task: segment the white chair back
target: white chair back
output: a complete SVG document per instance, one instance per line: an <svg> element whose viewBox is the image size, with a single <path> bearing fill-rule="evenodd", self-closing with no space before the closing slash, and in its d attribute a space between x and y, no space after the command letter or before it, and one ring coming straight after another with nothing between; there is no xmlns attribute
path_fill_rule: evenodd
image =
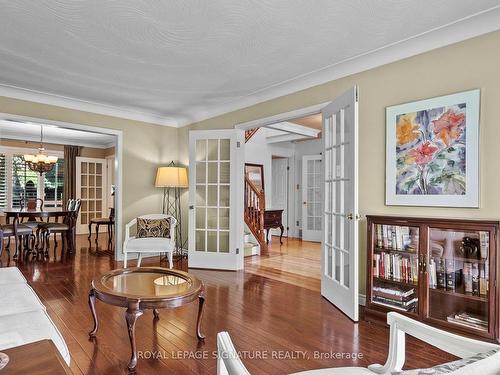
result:
<svg viewBox="0 0 500 375"><path fill-rule="evenodd" d="M217 346L218 350L217 365L217 374L220 375L250 375L250 374L243 364L239 357L238 353L235 348L229 335L229 333L224 331L217 334Z"/></svg>

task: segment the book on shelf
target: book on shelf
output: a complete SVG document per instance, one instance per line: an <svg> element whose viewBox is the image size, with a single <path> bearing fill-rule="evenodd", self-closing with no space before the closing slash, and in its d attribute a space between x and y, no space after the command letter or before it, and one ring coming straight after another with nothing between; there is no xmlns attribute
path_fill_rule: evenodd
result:
<svg viewBox="0 0 500 375"><path fill-rule="evenodd" d="M480 264L479 267L479 294L482 296L488 295L487 294L488 281L485 276L486 272L486 269L489 267L485 264Z"/></svg>
<svg viewBox="0 0 500 375"><path fill-rule="evenodd" d="M482 259L487 259L489 255L489 232L485 231L479 231L480 249L480 255Z"/></svg>
<svg viewBox="0 0 500 375"><path fill-rule="evenodd" d="M437 283L436 264L434 258L430 258L428 267L429 287L434 289L437 287Z"/></svg>
<svg viewBox="0 0 500 375"><path fill-rule="evenodd" d="M472 269L471 273L472 279L472 291L473 295L477 295L481 294L479 292L479 264L475 262L473 263L472 264Z"/></svg>
<svg viewBox="0 0 500 375"><path fill-rule="evenodd" d="M378 248L382 248L395 250L402 251L414 251L417 249L412 244L412 237L410 227L406 226L401 226L381 224L375 224L375 243ZM418 234L416 236L418 239Z"/></svg>
<svg viewBox="0 0 500 375"><path fill-rule="evenodd" d="M464 262L463 267L464 288L465 293L472 293L473 289L472 282L472 263L468 262Z"/></svg>
<svg viewBox="0 0 500 375"><path fill-rule="evenodd" d="M442 288L445 289L446 287L446 275L445 264L444 259L437 257L435 258L436 270L436 284L438 288Z"/></svg>
<svg viewBox="0 0 500 375"><path fill-rule="evenodd" d="M406 289L395 287L374 286L372 289L373 290L373 294L379 296L387 298L391 298L395 300L402 301L415 294L415 289L413 288Z"/></svg>
<svg viewBox="0 0 500 375"><path fill-rule="evenodd" d="M385 252L381 252L373 254L373 275L376 277L403 282L409 282L416 283L418 280L418 260L416 256L409 257Z"/></svg>
<svg viewBox="0 0 500 375"><path fill-rule="evenodd" d="M383 305L387 307L396 308L406 311L414 310L419 299L415 298L414 298L405 302L376 296L373 297L373 302Z"/></svg>
<svg viewBox="0 0 500 375"><path fill-rule="evenodd" d="M466 327L484 330L488 330L488 322L480 317L466 312L462 312L460 313L456 313L451 315L447 317L447 321L453 323L461 325Z"/></svg>

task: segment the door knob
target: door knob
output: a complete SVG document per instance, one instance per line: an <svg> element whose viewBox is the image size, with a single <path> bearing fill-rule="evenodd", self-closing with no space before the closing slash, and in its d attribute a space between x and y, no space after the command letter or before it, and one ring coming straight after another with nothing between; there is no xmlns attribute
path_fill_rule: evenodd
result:
<svg viewBox="0 0 500 375"><path fill-rule="evenodd" d="M354 214L350 213L345 217L349 220L352 220L353 219L353 215Z"/></svg>
<svg viewBox="0 0 500 375"><path fill-rule="evenodd" d="M308 203L305 201L302 203L305 205Z"/></svg>
<svg viewBox="0 0 500 375"><path fill-rule="evenodd" d="M350 213L346 215L346 218L349 220L354 220L352 219L359 220L360 216L357 214L354 215L353 213Z"/></svg>

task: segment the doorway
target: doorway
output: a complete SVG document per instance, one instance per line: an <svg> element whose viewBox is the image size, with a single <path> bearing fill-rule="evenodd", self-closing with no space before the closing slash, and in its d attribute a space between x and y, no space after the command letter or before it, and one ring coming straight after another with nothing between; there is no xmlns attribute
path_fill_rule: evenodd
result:
<svg viewBox="0 0 500 375"><path fill-rule="evenodd" d="M106 182L108 173L113 173L112 179L115 183L114 200L113 204L116 210L115 217L115 228L112 245L105 247L106 253L112 253L117 261L121 259L122 217L121 187L122 183L122 147L123 143L122 132L117 130L29 117L0 113L0 131L1 147L9 152L16 161L16 165L22 167L25 172L16 179L16 191L31 182L31 175L24 164L22 155L31 153L40 144L40 130L43 126L44 144L47 152L58 157L61 167L54 173L44 173L40 180L37 198L44 200L44 210L63 210L64 199L81 198L80 220L83 208L86 212L87 221L90 216L98 217L97 211L101 210L101 216L107 216L107 187ZM83 158L97 158L105 161L100 170L94 166L93 171L87 168L84 181L80 178L82 173L77 175L76 162L77 155ZM69 168L71 172L71 183L63 165L74 158L75 168ZM73 184L73 190L63 199L63 187L67 184ZM66 146L72 146L78 150L66 159L65 152ZM6 206L13 207L20 202L4 202ZM15 189L9 185L5 185L6 191L13 193ZM109 172L107 167L113 164L113 171ZM15 171L7 168L10 174ZM77 191L77 182L81 183Z"/></svg>
<svg viewBox="0 0 500 375"><path fill-rule="evenodd" d="M304 221L311 223L306 230L316 230L316 222L320 228L321 241L321 294L354 321L358 321L358 285L359 281L358 246L358 228L359 224L358 203L358 88L354 87L338 97L332 102L235 125L237 129L244 129L249 136L246 141L259 132L255 129L269 128L273 131L284 132L286 124L282 123L301 117L321 114L321 144L317 149L321 155L321 175L319 189L315 181L317 167L314 161L305 167L306 173L312 168L310 179L311 196L306 196L305 202L313 207L305 213L311 213ZM289 141L299 141L303 135L293 124L289 134L275 134L271 136L274 143ZM320 203L316 202L319 195Z"/></svg>

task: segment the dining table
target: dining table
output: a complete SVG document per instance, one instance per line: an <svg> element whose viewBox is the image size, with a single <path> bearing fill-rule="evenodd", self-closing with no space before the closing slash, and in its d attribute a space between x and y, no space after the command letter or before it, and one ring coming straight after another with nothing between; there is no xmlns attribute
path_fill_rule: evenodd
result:
<svg viewBox="0 0 500 375"><path fill-rule="evenodd" d="M10 208L2 210L5 216L6 224L11 224L11 220L13 222L15 218L18 218L18 222L21 223L29 221L33 222L34 221L42 223L43 222L63 222L65 218L73 212L69 210L58 208L53 209L49 210L36 208L37 209L17 208ZM73 239L72 243L75 244L75 238L76 232L74 229L72 232ZM70 253L75 249L72 249L70 243ZM39 242L37 237L37 239L37 245Z"/></svg>

